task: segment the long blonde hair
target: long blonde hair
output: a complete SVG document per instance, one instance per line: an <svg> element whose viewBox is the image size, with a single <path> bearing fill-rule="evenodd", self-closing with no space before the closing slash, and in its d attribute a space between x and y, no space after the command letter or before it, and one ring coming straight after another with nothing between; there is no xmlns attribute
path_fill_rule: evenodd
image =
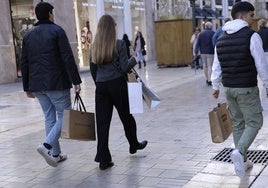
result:
<svg viewBox="0 0 268 188"><path fill-rule="evenodd" d="M113 55L116 51L116 30L115 28L116 24L112 16L108 15L103 15L100 19L98 23L96 34L94 41L92 45L92 50L91 52L93 63L98 64L106 63L107 62L111 62L113 59Z"/></svg>

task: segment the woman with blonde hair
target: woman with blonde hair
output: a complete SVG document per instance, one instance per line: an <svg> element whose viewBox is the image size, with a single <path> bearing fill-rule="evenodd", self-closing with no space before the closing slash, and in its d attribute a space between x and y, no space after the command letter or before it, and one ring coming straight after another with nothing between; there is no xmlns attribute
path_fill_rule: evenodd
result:
<svg viewBox="0 0 268 188"><path fill-rule="evenodd" d="M99 162L99 168L102 170L112 167L113 163L108 145L109 135L109 130L113 112L113 106L117 109L120 119L124 127L125 135L130 145L129 150L130 154L134 154L139 150L143 149L147 146L147 141L139 142L137 138L137 131L135 119L129 111L129 107L127 85L127 81L125 75L128 72L137 64L137 57L133 52L131 58L128 59L126 46L123 40L116 39L116 24L113 18L109 15L103 15L100 19L98 23L96 35L92 46L90 68L96 87L95 94L95 101L97 129L98 142L97 147L97 153L95 158L95 162Z"/></svg>
<svg viewBox="0 0 268 188"><path fill-rule="evenodd" d="M257 33L260 35L261 39L262 39L264 52L268 52L268 35L267 20L265 19L260 19L258 22L258 29ZM268 53L265 53L267 60L268 58Z"/></svg>

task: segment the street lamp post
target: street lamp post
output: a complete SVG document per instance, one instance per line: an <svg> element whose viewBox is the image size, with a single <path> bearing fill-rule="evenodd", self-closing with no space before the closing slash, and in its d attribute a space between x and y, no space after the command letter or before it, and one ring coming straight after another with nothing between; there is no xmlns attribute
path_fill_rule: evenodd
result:
<svg viewBox="0 0 268 188"><path fill-rule="evenodd" d="M195 12L196 5L195 7L195 0L189 0L192 8L192 20L193 30L196 26Z"/></svg>

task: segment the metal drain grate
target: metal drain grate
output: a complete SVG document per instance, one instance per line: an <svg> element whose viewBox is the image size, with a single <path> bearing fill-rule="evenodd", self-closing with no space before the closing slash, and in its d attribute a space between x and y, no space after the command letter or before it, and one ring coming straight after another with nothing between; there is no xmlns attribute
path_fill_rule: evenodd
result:
<svg viewBox="0 0 268 188"><path fill-rule="evenodd" d="M249 160L250 160L255 164L263 164L268 162L268 150L248 150L247 155ZM232 163L230 156L232 152L235 149L231 148L224 148L221 152L214 157L213 158L212 160L219 161L223 162Z"/></svg>

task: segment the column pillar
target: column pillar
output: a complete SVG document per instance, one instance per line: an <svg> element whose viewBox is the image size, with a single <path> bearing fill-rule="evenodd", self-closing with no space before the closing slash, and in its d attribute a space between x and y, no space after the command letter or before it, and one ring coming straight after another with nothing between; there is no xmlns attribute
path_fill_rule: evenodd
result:
<svg viewBox="0 0 268 188"><path fill-rule="evenodd" d="M128 36L130 41L133 41L132 26L131 12L130 1L128 0L124 0L124 10L123 8L124 14L124 31Z"/></svg>
<svg viewBox="0 0 268 188"><path fill-rule="evenodd" d="M146 40L147 55L146 55L147 60L156 60L156 49L155 32L154 17L153 13L154 13L153 1L155 0L146 0L145 3L145 20L147 41Z"/></svg>
<svg viewBox="0 0 268 188"><path fill-rule="evenodd" d="M97 23L98 21L103 14L105 13L104 6L104 0L96 0L96 5L97 13L96 17L97 15Z"/></svg>
<svg viewBox="0 0 268 188"><path fill-rule="evenodd" d="M1 10L0 17L0 25L3 27L0 27L0 84L5 83L15 82L17 78L16 63L16 62L13 39L12 28L11 20L10 5L9 0L2 0L0 3Z"/></svg>
<svg viewBox="0 0 268 188"><path fill-rule="evenodd" d="M223 0L222 0L222 16L225 18L229 17L228 10L228 5L229 7L228 2L229 1Z"/></svg>
<svg viewBox="0 0 268 188"><path fill-rule="evenodd" d="M211 9L215 11L216 9L216 7L215 0L211 0ZM216 19L213 19L212 22L212 30L214 30L215 32L216 28Z"/></svg>

